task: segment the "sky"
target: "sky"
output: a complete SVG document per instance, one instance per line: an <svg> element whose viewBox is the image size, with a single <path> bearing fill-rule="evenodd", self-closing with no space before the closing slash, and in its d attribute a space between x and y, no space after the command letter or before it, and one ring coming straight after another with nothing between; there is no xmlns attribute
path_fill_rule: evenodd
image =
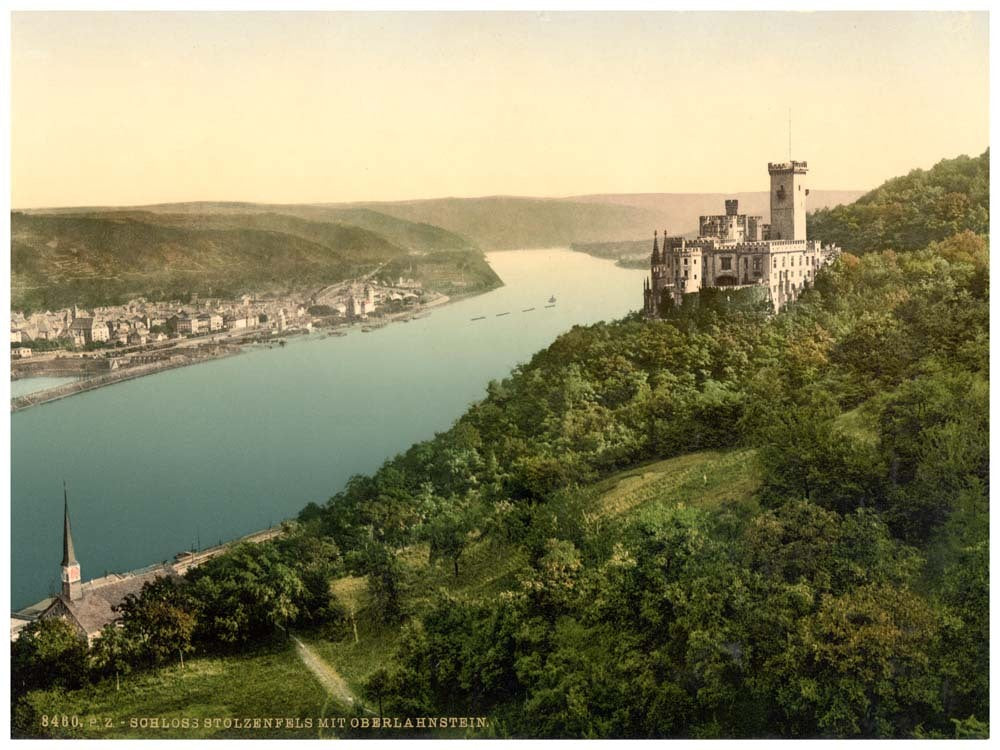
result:
<svg viewBox="0 0 1000 750"><path fill-rule="evenodd" d="M792 158L809 161L811 186L818 189L871 189L886 179L964 153L976 156L988 147L988 17L986 13L897 12L887 13L123 13L22 12L13 14L11 46L11 203L14 208L95 205L130 205L193 200L332 202L493 195L565 196L594 193L731 192L767 189L766 162L788 158L790 113Z"/></svg>

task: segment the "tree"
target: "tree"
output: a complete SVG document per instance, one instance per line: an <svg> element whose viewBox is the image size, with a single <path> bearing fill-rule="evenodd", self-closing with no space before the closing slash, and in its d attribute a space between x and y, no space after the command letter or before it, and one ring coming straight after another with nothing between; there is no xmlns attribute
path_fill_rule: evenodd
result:
<svg viewBox="0 0 1000 750"><path fill-rule="evenodd" d="M473 530L475 522L473 510L469 503L452 499L445 501L434 498L425 513L427 517L420 530L420 536L430 543L430 560L432 564L436 559L443 558L451 561L455 578L459 576L459 559L469 543L469 535Z"/></svg>
<svg viewBox="0 0 1000 750"><path fill-rule="evenodd" d="M931 659L939 639L939 620L930 606L909 590L886 586L864 586L839 596L825 595L816 613L804 619L786 650L769 665L779 683L778 700L783 709L814 725L818 734L846 737L906 737L940 709L940 677Z"/></svg>
<svg viewBox="0 0 1000 750"><path fill-rule="evenodd" d="M521 580L522 587L527 593L537 612L553 620L573 603L579 592L578 583L582 567L582 561L579 551L570 541L551 539L546 542L544 553L535 566L529 569Z"/></svg>
<svg viewBox="0 0 1000 750"><path fill-rule="evenodd" d="M876 449L864 440L839 428L836 421L837 409L835 403L825 395L804 396L800 402L777 402L762 426L757 428L756 442L760 445L757 458L762 470L761 497L767 504L774 505L793 499L807 499L838 512L847 513L858 507L873 507L879 504L884 493L883 480L884 470Z"/></svg>
<svg viewBox="0 0 1000 750"><path fill-rule="evenodd" d="M116 608L126 637L134 644L138 655L153 664L161 664L174 654L178 655L182 666L184 654L194 651L192 641L197 621L193 603L180 584L169 578L157 577L154 581L145 583L138 595L128 594Z"/></svg>
<svg viewBox="0 0 1000 750"><path fill-rule="evenodd" d="M366 555L367 580L371 606L376 620L387 625L398 624L403 618L403 580L401 567L394 553L383 545L377 543L370 546Z"/></svg>
<svg viewBox="0 0 1000 750"><path fill-rule="evenodd" d="M136 655L136 646L128 636L125 630L116 623L112 623L105 626L98 637L91 646L90 655L90 663L93 670L97 675L104 676L114 673L117 692L120 688L120 676L131 671L132 665Z"/></svg>
<svg viewBox="0 0 1000 750"><path fill-rule="evenodd" d="M383 668L379 668L368 677L363 686L363 697L367 700L372 700L377 702L379 715L380 720L383 716L383 698L389 688L390 678L388 671Z"/></svg>
<svg viewBox="0 0 1000 750"><path fill-rule="evenodd" d="M191 583L191 596L199 603L201 631L205 638L220 643L233 645L280 630L287 633L287 627L299 618L309 593L295 568L288 563L277 543L243 543L196 568L188 576Z"/></svg>
<svg viewBox="0 0 1000 750"><path fill-rule="evenodd" d="M87 673L87 648L86 641L73 625L63 618L44 618L32 622L23 628L18 638L11 646L11 684L13 696L22 696L32 690L55 686L66 688L77 688L85 681Z"/></svg>

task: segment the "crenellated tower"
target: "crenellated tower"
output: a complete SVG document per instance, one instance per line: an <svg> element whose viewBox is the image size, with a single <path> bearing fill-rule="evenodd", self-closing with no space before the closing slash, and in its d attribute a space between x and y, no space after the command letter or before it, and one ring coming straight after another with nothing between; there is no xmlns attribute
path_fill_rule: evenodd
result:
<svg viewBox="0 0 1000 750"><path fill-rule="evenodd" d="M771 209L770 240L791 240L802 241L806 240L806 215L805 198L808 193L803 184L803 178L807 173L807 161L791 161L790 162L768 163L768 170L771 179L770 204Z"/></svg>

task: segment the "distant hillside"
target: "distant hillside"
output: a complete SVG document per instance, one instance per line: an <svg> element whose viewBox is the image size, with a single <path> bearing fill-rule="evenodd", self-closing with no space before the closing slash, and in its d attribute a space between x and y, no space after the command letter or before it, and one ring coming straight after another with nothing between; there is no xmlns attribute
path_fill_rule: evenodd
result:
<svg viewBox="0 0 1000 750"><path fill-rule="evenodd" d="M571 243L571 249L578 252L583 252L601 258L617 260L624 257L648 256L651 250L651 241L645 240L632 240L613 242L581 243Z"/></svg>
<svg viewBox="0 0 1000 750"><path fill-rule="evenodd" d="M252 289L263 291L329 283L349 277L357 265L345 252L292 235L256 229L195 229L147 223L128 218L102 218L71 216L30 216L14 213L11 224L12 308L17 309L54 309L76 303L87 306L122 303L134 295L156 299L186 298L192 293L232 296ZM351 244L365 244L389 257L406 252L366 230L350 228Z"/></svg>
<svg viewBox="0 0 1000 750"><path fill-rule="evenodd" d="M434 273L413 272L430 287L451 294L487 290L501 283L472 243L442 230L358 210L350 213L410 242L404 247L373 231L358 226L305 219L273 213L224 213L210 214L107 210L87 215L13 213L11 230L12 308L18 310L54 309L75 304L92 306L121 303L139 295L152 299L186 299L192 294L232 297L247 292L285 291L312 288L358 276L394 260L411 259L408 263L389 264L386 269L396 270L427 266Z"/></svg>
<svg viewBox="0 0 1000 750"><path fill-rule="evenodd" d="M364 204L381 213L433 224L470 238L486 250L570 245L574 243L588 243L648 239L654 229L666 229L673 234L686 234L697 230L699 215L723 213L725 199L738 198L741 212L762 215L769 220L769 197L766 191L746 193L678 194L618 194L578 196L565 199L520 198L502 196L466 199L450 198L398 203ZM829 191L815 190L810 193L809 205L815 207L831 206L851 201L862 195L862 191Z"/></svg>
<svg viewBox="0 0 1000 750"><path fill-rule="evenodd" d="M965 156L943 160L929 170L914 170L906 175L892 179L861 197L853 204L815 212L808 217L808 233L835 243L852 252L861 253L888 249L901 250L915 250L966 230L979 234L988 234L989 229L989 149L975 159Z"/></svg>
<svg viewBox="0 0 1000 750"><path fill-rule="evenodd" d="M574 201L623 205L655 212L661 217L660 230L666 229L671 235L684 235L698 232L698 216L724 213L724 201L728 199L738 199L740 213L763 216L766 221L770 221L770 200L768 191L727 193L662 193L589 195L573 197ZM811 190L807 200L808 209L813 210L851 203L863 195L863 191L845 191Z"/></svg>
<svg viewBox="0 0 1000 750"><path fill-rule="evenodd" d="M31 214L46 214L115 215L132 217L142 221L182 226L202 227L208 225L219 227L267 228L285 231L319 241L328 230L318 226L306 227L288 221L294 218L319 224L343 224L368 230L407 250L418 252L430 252L459 250L470 251L478 250L475 244L467 238L430 224L410 221L369 209L351 206L330 205L262 204L235 202L187 202L128 207L86 207L51 209L24 212Z"/></svg>
<svg viewBox="0 0 1000 750"><path fill-rule="evenodd" d="M623 239L637 239L658 222L657 212L628 206L567 200L498 196L478 198L445 198L410 202L366 204L369 208L405 219L429 223L468 237L485 250L566 246L573 242Z"/></svg>

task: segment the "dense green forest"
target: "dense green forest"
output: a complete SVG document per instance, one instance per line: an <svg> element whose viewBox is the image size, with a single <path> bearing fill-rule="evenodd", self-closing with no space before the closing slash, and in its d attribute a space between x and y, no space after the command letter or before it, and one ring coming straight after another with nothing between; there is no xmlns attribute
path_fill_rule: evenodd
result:
<svg viewBox="0 0 1000 750"><path fill-rule="evenodd" d="M929 170L916 169L906 175L890 180L852 203L816 211L808 217L808 234L858 253L885 250L915 250L963 231L986 234L989 228L989 149L977 158L965 156L943 160Z"/></svg>
<svg viewBox="0 0 1000 750"><path fill-rule="evenodd" d="M989 714L989 257L986 222L941 235L937 214L928 210L905 229L912 243L896 250L850 234L852 216L893 203L869 197L861 207L823 213L824 235L848 249L780 314L718 309L710 299L655 322L636 317L572 329L499 382L448 430L388 461L372 476L358 476L326 503L309 505L276 543L241 547L191 573L187 586L163 583L124 603L121 626L87 652L60 623L30 625L13 649L15 726L37 735L38 716L87 701L117 673L176 661L179 650L213 655L248 648L290 628L314 638L358 686L366 702L385 715L490 716L490 737L984 737ZM945 180L977 209L985 207L972 172L965 158L941 164L906 188L921 205L933 205ZM871 196L897 194L904 183L894 179Z"/></svg>

